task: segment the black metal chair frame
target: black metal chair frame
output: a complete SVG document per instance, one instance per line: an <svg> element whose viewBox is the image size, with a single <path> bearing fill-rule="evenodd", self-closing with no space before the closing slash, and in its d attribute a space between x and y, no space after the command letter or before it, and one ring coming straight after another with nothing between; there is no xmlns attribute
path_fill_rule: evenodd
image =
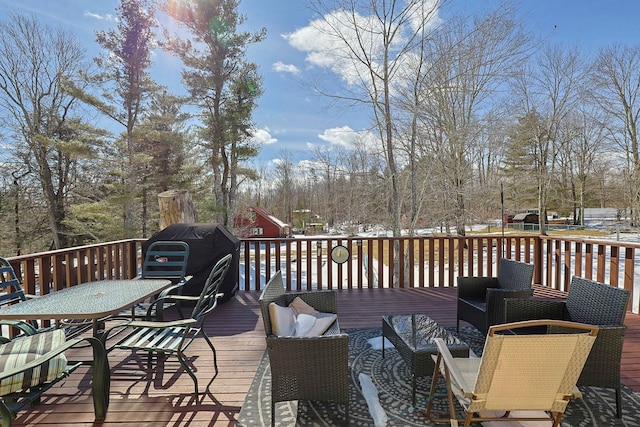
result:
<svg viewBox="0 0 640 427"><path fill-rule="evenodd" d="M40 403L42 394L67 377L79 367L88 364L92 366L92 392L95 418L97 422L105 419L109 404L110 382L110 371L106 353L103 343L99 339L91 337L67 339L64 344L49 351L41 356L14 369L0 372L0 381L32 370L47 363L52 359L70 349L78 347L86 348L90 345L93 351L93 357L91 361L68 361L66 369L53 381L45 382L25 390L5 395L0 398L0 414L2 427L9 427L19 411L26 406ZM25 333L19 337L13 339L19 340L37 333L29 324L10 321L0 321L0 325L8 325L19 328ZM0 337L0 343L5 344L11 341L5 337Z"/></svg>
<svg viewBox="0 0 640 427"><path fill-rule="evenodd" d="M137 277L142 280L147 279L168 279L172 281L173 285L166 289L154 299L164 297L171 294L181 295L183 286L187 283L190 278L186 273L190 250L189 246L186 242L178 241L157 241L150 244L145 253L141 275ZM118 315L119 318L145 319L151 305L151 301L144 303L140 303L133 307L130 313L123 312ZM173 305L165 301L165 304L153 306L157 309L155 315L158 320L163 320L163 310ZM179 302L175 303L181 316L183 316Z"/></svg>
<svg viewBox="0 0 640 427"><path fill-rule="evenodd" d="M218 290L225 277L232 259L232 254L227 254L216 263L207 279L199 296L173 295L164 295L153 301L148 310L146 320L135 320L122 322L106 330L102 336L102 341L106 344L109 336L125 332L125 336L121 338L112 346L107 346L108 353L117 348L147 353L149 366L151 366L152 354L163 355L175 355L183 368L193 380L195 389L195 398L199 397L198 381L196 376L187 362L184 352L195 339L201 335L205 340L212 351L215 371L218 372L216 352L215 347L206 333L203 324L206 316L216 309L218 298L222 297ZM169 321L154 320L153 310L164 304L178 302L195 304L190 316Z"/></svg>

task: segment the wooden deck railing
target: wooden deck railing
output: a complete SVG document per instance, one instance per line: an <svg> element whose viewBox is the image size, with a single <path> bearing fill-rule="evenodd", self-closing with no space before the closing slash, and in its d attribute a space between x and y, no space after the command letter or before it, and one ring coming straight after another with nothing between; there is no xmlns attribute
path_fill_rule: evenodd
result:
<svg viewBox="0 0 640 427"><path fill-rule="evenodd" d="M319 286L326 289L430 287L455 286L457 276L496 276L497 262L503 257L535 264L534 283L567 292L572 274L623 287L633 292L632 307L634 312L638 312L638 292L633 285L640 282L636 266L640 264L639 245L612 241L552 237L535 235L475 236L461 237L433 237L367 238L357 237L273 239L244 239L241 251L241 267L244 279L239 288L246 290L260 289L277 269L283 271L287 289L314 289ZM331 261L331 250L338 245L346 246L350 254L349 260L342 265Z"/></svg>
<svg viewBox="0 0 640 427"><path fill-rule="evenodd" d="M278 269L283 271L287 289L306 290L320 287L328 289L430 287L455 286L457 276L496 276L498 259L505 257L535 264L534 282L555 289L566 291L572 275L578 275L632 290L632 311L639 312L639 294L634 285L640 283L640 267L639 244L619 242L555 237L522 234L502 236L493 235L456 237L314 237L287 239L242 239L240 254L240 290L259 290ZM139 270L142 239L133 239L20 256L9 259L21 277L27 293L48 293L83 282L104 279L134 277ZM331 250L340 244L349 250L348 260L341 265L331 260Z"/></svg>
<svg viewBox="0 0 640 427"><path fill-rule="evenodd" d="M73 286L79 283L105 279L126 279L135 277L141 264L140 260L142 240L138 239L132 239L58 250L40 253L31 254L8 258L14 269L21 279L26 293L31 294L45 294Z"/></svg>

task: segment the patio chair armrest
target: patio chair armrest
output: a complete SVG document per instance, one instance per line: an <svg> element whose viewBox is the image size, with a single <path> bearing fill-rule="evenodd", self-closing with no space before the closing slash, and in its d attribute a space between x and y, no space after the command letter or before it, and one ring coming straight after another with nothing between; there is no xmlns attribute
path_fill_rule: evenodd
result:
<svg viewBox="0 0 640 427"><path fill-rule="evenodd" d="M504 300L508 298L516 298L525 299L533 297L533 289L523 290L515 290L492 288L488 288L486 296L486 312L488 319L488 326L505 322L505 307Z"/></svg>
<svg viewBox="0 0 640 427"><path fill-rule="evenodd" d="M172 285L165 289L159 294L157 299L165 298L181 288L193 277L191 276L185 276L185 277L175 284Z"/></svg>
<svg viewBox="0 0 640 427"><path fill-rule="evenodd" d="M491 277L478 277L462 276L457 278L458 298L463 299L485 299L487 289L492 288L498 288L498 279Z"/></svg>
<svg viewBox="0 0 640 427"><path fill-rule="evenodd" d="M0 320L0 326L3 325L14 327L21 330L25 335L33 335L39 332L34 326L27 322L19 320Z"/></svg>
<svg viewBox="0 0 640 427"><path fill-rule="evenodd" d="M546 300L529 298L506 298L504 301L504 322L507 323L530 320L545 319L563 320L565 303L561 301Z"/></svg>

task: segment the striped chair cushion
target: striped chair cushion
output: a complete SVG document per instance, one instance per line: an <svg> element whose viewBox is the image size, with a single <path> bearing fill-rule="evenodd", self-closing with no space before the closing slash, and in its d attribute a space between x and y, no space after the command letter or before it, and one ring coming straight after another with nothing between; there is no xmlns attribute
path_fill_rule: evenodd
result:
<svg viewBox="0 0 640 427"><path fill-rule="evenodd" d="M59 346L65 342L65 335L63 330L59 329L20 338L0 346L0 371L15 369L29 362ZM0 382L0 396L2 396L55 380L66 369L67 361L63 353L34 369L29 370L5 379Z"/></svg>

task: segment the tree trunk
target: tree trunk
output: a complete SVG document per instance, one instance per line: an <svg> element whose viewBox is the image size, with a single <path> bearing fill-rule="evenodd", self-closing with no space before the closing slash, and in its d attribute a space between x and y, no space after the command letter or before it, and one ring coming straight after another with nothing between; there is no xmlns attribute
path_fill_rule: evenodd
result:
<svg viewBox="0 0 640 427"><path fill-rule="evenodd" d="M160 228L161 230L174 223L197 223L197 214L190 195L187 190L169 190L162 193L158 194L158 199L160 215Z"/></svg>

